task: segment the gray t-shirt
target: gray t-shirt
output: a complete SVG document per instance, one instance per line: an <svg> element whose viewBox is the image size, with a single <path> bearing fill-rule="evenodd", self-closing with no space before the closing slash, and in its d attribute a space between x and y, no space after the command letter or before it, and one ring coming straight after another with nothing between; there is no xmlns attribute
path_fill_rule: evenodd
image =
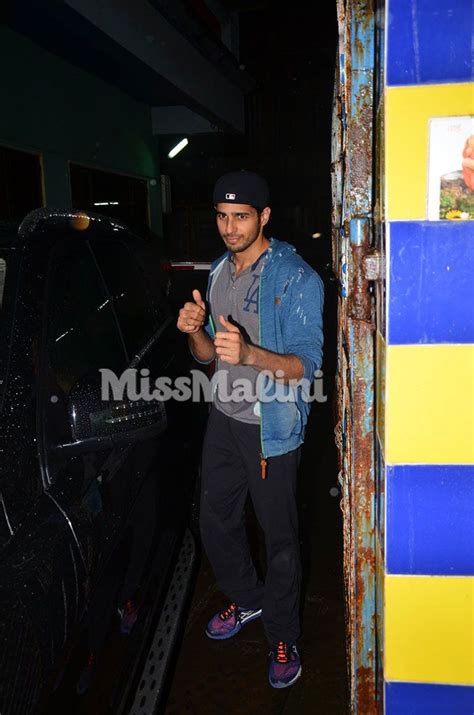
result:
<svg viewBox="0 0 474 715"><path fill-rule="evenodd" d="M235 266L232 255L227 259L222 267L212 288L212 300L211 311L216 331L225 331L219 320L220 315L238 326L247 341L255 345L259 345L259 292L260 274L268 256L265 250L253 265L236 275ZM233 401L225 400L226 396L230 397L236 380L244 378L249 381L250 391L254 397L258 371L251 366L233 365L218 359L216 367L222 377L225 371L227 380L219 379L213 401L217 409L233 418L246 423L259 424L260 420L256 405L256 398ZM238 390L242 395L244 390ZM245 397L251 397L248 393Z"/></svg>

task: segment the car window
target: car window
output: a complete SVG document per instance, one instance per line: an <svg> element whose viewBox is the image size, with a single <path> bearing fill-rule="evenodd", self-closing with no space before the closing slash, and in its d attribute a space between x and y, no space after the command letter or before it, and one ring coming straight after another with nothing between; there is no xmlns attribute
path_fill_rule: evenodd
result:
<svg viewBox="0 0 474 715"><path fill-rule="evenodd" d="M2 407L3 395L5 384L6 360L7 346L5 318L2 310L3 304L6 270L6 262L4 258L0 258L0 411Z"/></svg>
<svg viewBox="0 0 474 715"><path fill-rule="evenodd" d="M19 252L11 251L7 249L0 249L0 413L3 409L3 402L7 380L8 368L10 361L10 353L12 344L11 335L12 321L14 316L17 280L19 263Z"/></svg>
<svg viewBox="0 0 474 715"><path fill-rule="evenodd" d="M1 310L3 302L4 286L5 282L6 270L6 261L2 258L0 258L0 310Z"/></svg>
<svg viewBox="0 0 474 715"><path fill-rule="evenodd" d="M68 242L62 246L58 247L53 258L50 272L48 302L47 355L53 379L63 394L68 395L72 387L81 377L97 372L101 368L108 368L119 374L126 368L126 355L112 306L88 243L73 244Z"/></svg>
<svg viewBox="0 0 474 715"><path fill-rule="evenodd" d="M115 311L118 317L130 359L142 349L146 342L158 328L165 317L164 308L152 300L146 286L145 277L134 253L123 243L119 241L108 242L92 241L91 246L105 281L113 298Z"/></svg>

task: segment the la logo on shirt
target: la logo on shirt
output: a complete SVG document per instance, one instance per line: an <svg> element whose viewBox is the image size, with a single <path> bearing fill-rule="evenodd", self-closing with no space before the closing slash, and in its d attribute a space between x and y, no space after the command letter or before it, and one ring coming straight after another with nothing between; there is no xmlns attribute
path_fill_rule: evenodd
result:
<svg viewBox="0 0 474 715"><path fill-rule="evenodd" d="M249 287L245 298L243 302L243 310L246 312L252 312L258 315L259 309L259 274L253 274L252 279L252 283Z"/></svg>

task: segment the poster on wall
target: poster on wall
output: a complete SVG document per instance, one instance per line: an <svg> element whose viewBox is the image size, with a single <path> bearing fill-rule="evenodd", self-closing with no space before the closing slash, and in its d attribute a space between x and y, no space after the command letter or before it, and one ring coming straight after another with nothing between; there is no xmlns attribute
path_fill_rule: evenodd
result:
<svg viewBox="0 0 474 715"><path fill-rule="evenodd" d="M453 116L431 118L429 131L428 190L428 220L474 220L474 116Z"/></svg>

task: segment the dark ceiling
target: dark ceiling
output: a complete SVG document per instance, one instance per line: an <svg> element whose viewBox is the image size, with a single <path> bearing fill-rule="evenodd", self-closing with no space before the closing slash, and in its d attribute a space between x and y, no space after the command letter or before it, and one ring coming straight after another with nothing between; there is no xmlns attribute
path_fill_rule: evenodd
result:
<svg viewBox="0 0 474 715"><path fill-rule="evenodd" d="M226 127L221 118L213 115L208 108L201 106L115 41L96 27L82 15L60 0L6 0L3 18L13 29L26 36L39 45L122 90L131 96L154 107L180 105L186 106L219 125L225 130L233 131L232 127ZM255 86L252 78L239 68L239 62L221 42L206 29L192 10L186 11L186 3L161 3L157 0L149 0L159 9L169 7L170 15L163 13L189 41L200 52L225 76L245 94Z"/></svg>
<svg viewBox="0 0 474 715"><path fill-rule="evenodd" d="M253 169L266 175L271 184L278 235L305 242L315 230L329 236L331 198L330 173L331 119L334 69L337 41L336 0L323 0L319 3L297 0L284 4L262 0L220 0L224 6L239 12L240 54L238 61L214 38L190 29L190 38L202 44L206 52L215 52L216 62L224 72L228 69L238 79L238 73L247 74L254 80L253 85L247 83L247 130L244 136L231 136L221 133L193 137L188 148L171 162L165 156L174 137L160 137L162 171L172 177L174 196L178 201L206 204L212 192L212 184L220 173L237 168ZM29 36L36 42L153 106L190 104L177 89L88 23L59 0L12 0L7 3L6 20L17 30ZM185 13L196 14L196 0L179 3Z"/></svg>

